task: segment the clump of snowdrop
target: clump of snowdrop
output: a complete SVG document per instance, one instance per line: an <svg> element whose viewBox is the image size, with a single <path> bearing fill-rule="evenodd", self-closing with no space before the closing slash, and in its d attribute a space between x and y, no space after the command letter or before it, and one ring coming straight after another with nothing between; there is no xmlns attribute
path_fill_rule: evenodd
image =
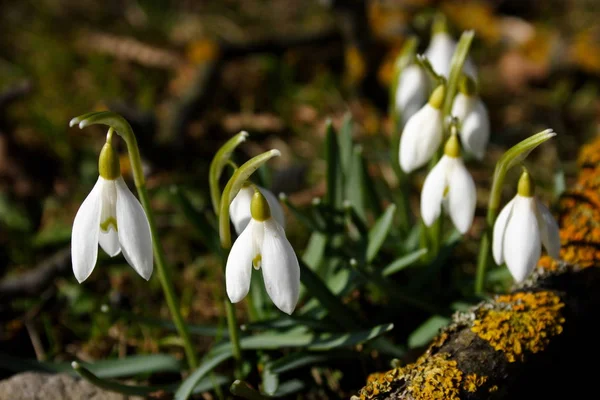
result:
<svg viewBox="0 0 600 400"><path fill-rule="evenodd" d="M397 112L401 115L403 125L424 105L427 100L428 82L428 78L424 70L417 63L412 63L403 68L400 74L395 94L395 105Z"/></svg>
<svg viewBox="0 0 600 400"><path fill-rule="evenodd" d="M519 179L517 195L508 203L500 213L495 223L493 233L493 256L498 266L505 262L516 282L522 282L534 269L541 255L541 246L543 245L550 256L554 258L559 258L560 244L559 228L549 209L540 202L534 195L534 184L528 172L524 171Z"/></svg>
<svg viewBox="0 0 600 400"><path fill-rule="evenodd" d="M440 160L431 170L425 180L421 195L421 215L426 226L431 226L440 215L443 206L450 217L455 227L463 234L467 232L472 225L476 204L476 189L473 179L464 165L460 153L460 142L454 133L448 140L444 149L444 154Z"/></svg>
<svg viewBox="0 0 600 400"><path fill-rule="evenodd" d="M82 204L77 213L73 224L71 250L73 271L76 278L80 283L88 278L96 265L99 244L111 258L122 252L128 263L146 280L150 279L153 269L152 239L148 219L140 203L127 187L121 175L118 155L112 144L112 128L108 133L106 143L101 152L99 159L99 177L94 187Z"/></svg>
<svg viewBox="0 0 600 400"><path fill-rule="evenodd" d="M458 118L460 125L460 136L464 149L475 156L479 161L483 159L490 135L490 125L489 118L486 106L478 95L476 85L473 79L467 76L463 76L459 86L459 91L454 100L452 110L452 115Z"/></svg>
<svg viewBox="0 0 600 400"><path fill-rule="evenodd" d="M236 303L242 300L249 292L252 271L252 267L262 270L264 282L268 295L279 309L287 314L291 314L295 308L299 297L300 275L299 263L293 248L287 239L283 228L277 220L272 216L270 204L261 190L255 187L249 207L251 218L247 225L233 245L226 264L226 288L228 296L232 303Z"/></svg>
<svg viewBox="0 0 600 400"><path fill-rule="evenodd" d="M240 235L251 220L251 203L255 190L252 184L246 183L238 193L231 203L229 210L229 214L237 234ZM268 202L272 214L276 221L285 229L285 218L283 209L277 198L272 192L259 186L255 187L261 192Z"/></svg>
<svg viewBox="0 0 600 400"><path fill-rule="evenodd" d="M443 133L443 116L442 109L445 93L445 85L440 85L434 90L427 103L407 121L400 138L399 161L401 167L404 172L409 173L425 165L433 156L441 144Z"/></svg>
<svg viewBox="0 0 600 400"><path fill-rule="evenodd" d="M437 74L448 79L451 67L451 61L457 47L457 43L448 32L445 17L440 15L436 19L432 27L432 36L429 45L424 54L430 62L432 67ZM467 57L463 67L463 72L475 80L477 79L477 74L475 66L471 60Z"/></svg>

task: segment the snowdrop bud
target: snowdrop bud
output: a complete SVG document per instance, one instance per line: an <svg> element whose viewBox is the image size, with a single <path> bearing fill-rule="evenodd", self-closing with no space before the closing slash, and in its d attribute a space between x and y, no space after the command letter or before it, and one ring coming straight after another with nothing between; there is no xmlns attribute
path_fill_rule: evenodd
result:
<svg viewBox="0 0 600 400"><path fill-rule="evenodd" d="M461 125L460 134L461 140L466 151L474 155L479 160L483 159L490 135L490 124L487 109L485 105L477 94L476 85L474 81L468 76L463 76L459 86L459 91L454 100L452 114L459 119Z"/></svg>
<svg viewBox="0 0 600 400"><path fill-rule="evenodd" d="M560 239L558 225L550 212L534 195L534 184L528 172L524 171L519 180L517 194L503 209L498 216L494 225L492 249L494 259L498 265L505 262L516 282L522 282L532 271L540 258L542 244L551 257L558 258L560 247Z"/></svg>
<svg viewBox="0 0 600 400"><path fill-rule="evenodd" d="M421 215L426 225L431 226L441 213L442 205L449 215L455 227L463 234L467 232L471 226L474 216L476 204L476 190L475 185L460 156L460 144L456 135L452 135L447 142L444 149L444 154L440 160L427 176L421 193Z"/></svg>
<svg viewBox="0 0 600 400"><path fill-rule="evenodd" d="M401 115L403 124L405 124L423 105L427 101L428 79L426 74L420 66L416 64L410 64L401 71L399 81L397 85L395 97L395 103L397 112Z"/></svg>
<svg viewBox="0 0 600 400"><path fill-rule="evenodd" d="M432 27L432 35L430 43L424 54L430 62L434 70L437 74L448 78L451 66L451 61L457 46L457 42L452 38L448 31L444 15L438 15ZM475 79L477 78L477 72L471 60L467 58L463 66L463 72Z"/></svg>
<svg viewBox="0 0 600 400"><path fill-rule="evenodd" d="M445 85L440 85L434 91L430 97L429 101L416 113L408 120L403 130L400 141L399 156L400 165L404 172L409 173L425 165L432 157L440 146L442 138L443 130L442 106L445 94Z"/></svg>

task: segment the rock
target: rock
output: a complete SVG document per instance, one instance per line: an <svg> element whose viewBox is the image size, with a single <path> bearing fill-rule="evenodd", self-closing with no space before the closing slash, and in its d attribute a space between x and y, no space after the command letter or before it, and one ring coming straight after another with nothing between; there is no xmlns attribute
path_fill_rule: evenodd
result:
<svg viewBox="0 0 600 400"><path fill-rule="evenodd" d="M139 400L143 398L137 397L127 396L101 389L86 381L67 374L53 374L33 372L27 372L14 375L8 379L0 381L0 400L80 400Z"/></svg>

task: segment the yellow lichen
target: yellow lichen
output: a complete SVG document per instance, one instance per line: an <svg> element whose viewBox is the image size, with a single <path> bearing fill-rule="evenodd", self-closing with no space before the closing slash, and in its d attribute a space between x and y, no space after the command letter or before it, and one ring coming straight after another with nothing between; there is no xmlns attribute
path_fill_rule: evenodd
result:
<svg viewBox="0 0 600 400"><path fill-rule="evenodd" d="M518 293L496 297L495 301L477 310L477 317L473 323L471 330L481 338L487 341L495 350L502 351L509 362L524 361L525 352L536 353L543 350L549 344L550 338L562 332L562 325L565 321L560 312L564 305L559 297L551 292L543 291L534 293Z"/></svg>
<svg viewBox="0 0 600 400"><path fill-rule="evenodd" d="M430 356L423 356L416 362L401 368L397 368L383 373L372 374L368 377L366 386L358 392L360 400L373 399L378 395L390 392L394 382L398 382L398 387L403 386L406 393L415 399L429 399L460 400L461 390L473 393L486 382L487 377L479 377L475 374L465 375L458 367L456 361L451 359L448 353L440 353ZM402 386L399 381L404 381Z"/></svg>
<svg viewBox="0 0 600 400"><path fill-rule="evenodd" d="M487 381L487 377L485 376L477 376L475 373L467 375L466 376L463 383L463 388L465 391L473 393L477 391L477 389L481 386Z"/></svg>
<svg viewBox="0 0 600 400"><path fill-rule="evenodd" d="M498 386L496 385L494 385L490 387L489 392L492 393L497 391L498 390Z"/></svg>

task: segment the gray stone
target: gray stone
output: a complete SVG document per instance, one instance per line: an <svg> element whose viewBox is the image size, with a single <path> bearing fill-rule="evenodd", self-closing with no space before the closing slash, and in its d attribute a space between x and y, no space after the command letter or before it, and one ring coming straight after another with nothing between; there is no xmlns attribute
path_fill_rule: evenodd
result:
<svg viewBox="0 0 600 400"><path fill-rule="evenodd" d="M66 374L53 374L33 372L26 372L15 375L8 379L0 381L0 400L101 400L140 400L140 397L127 396L101 389L86 381Z"/></svg>

